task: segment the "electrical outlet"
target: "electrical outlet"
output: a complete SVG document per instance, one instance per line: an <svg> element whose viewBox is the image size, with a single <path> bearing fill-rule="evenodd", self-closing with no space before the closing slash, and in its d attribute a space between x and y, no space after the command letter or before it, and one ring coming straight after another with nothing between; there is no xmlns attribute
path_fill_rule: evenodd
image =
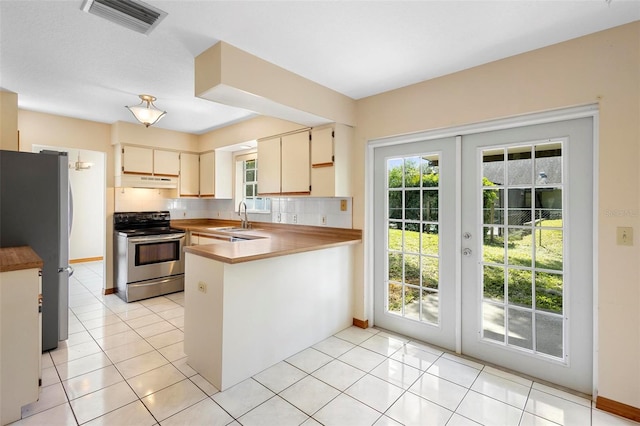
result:
<svg viewBox="0 0 640 426"><path fill-rule="evenodd" d="M347 211L347 200L341 200L340 203L340 210L343 211Z"/></svg>
<svg viewBox="0 0 640 426"><path fill-rule="evenodd" d="M326 216L324 215L322 215L321 220L322 225L326 225Z"/></svg>
<svg viewBox="0 0 640 426"><path fill-rule="evenodd" d="M201 281L198 284L198 290L201 292L206 293L207 291L207 284L205 282Z"/></svg>
<svg viewBox="0 0 640 426"><path fill-rule="evenodd" d="M297 223L297 216L295 213L292 218L292 220L294 224Z"/></svg>
<svg viewBox="0 0 640 426"><path fill-rule="evenodd" d="M633 227L617 227L617 244L627 246L633 246Z"/></svg>

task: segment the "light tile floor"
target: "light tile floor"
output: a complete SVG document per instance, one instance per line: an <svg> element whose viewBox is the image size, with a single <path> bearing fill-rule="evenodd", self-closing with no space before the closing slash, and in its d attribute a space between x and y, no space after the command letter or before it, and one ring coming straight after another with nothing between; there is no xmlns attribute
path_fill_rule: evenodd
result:
<svg viewBox="0 0 640 426"><path fill-rule="evenodd" d="M591 401L442 351L436 348L376 329L348 328L233 387L221 393L188 366L183 352L184 294L179 293L127 304L114 295L102 296L102 262L77 265L70 284L70 336L56 350L43 354L43 384L39 401L23 407L21 425L279 425L449 425L578 425L609 426L638 424L592 408Z"/></svg>

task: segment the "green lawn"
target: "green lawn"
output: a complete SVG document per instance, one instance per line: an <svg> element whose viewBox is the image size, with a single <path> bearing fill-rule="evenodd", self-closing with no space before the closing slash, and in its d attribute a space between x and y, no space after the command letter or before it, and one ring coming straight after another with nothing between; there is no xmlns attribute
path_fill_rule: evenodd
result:
<svg viewBox="0 0 640 426"><path fill-rule="evenodd" d="M509 295L505 295L504 281L505 261L504 235L495 235L491 238L487 230L484 240L484 248L483 259L485 263L496 263L496 266L484 265L484 298L503 301L507 296L510 303L531 308L533 303L532 279L535 279L535 299L537 308L561 314L563 300L562 296L563 276L557 273L536 272L534 278L531 271L512 268L508 268ZM562 256L563 241L561 228L563 220L544 220L539 226L559 228L556 230L538 229L533 233L519 230L509 233L507 250L508 265L532 267L533 249L535 249L535 268L561 272L563 263ZM404 251L417 254L404 254L405 272L404 283L420 287L420 262L422 262L422 288L438 289L438 258L418 255L438 255L438 233L420 233L416 231L405 231ZM389 280L403 282L402 271L403 255L392 252L389 256ZM399 312L402 305L402 287L392 285L389 290L389 310ZM389 229L389 249L402 251L402 230ZM405 303L409 304L419 297L419 291L412 290L405 293ZM422 236L422 251L419 243Z"/></svg>

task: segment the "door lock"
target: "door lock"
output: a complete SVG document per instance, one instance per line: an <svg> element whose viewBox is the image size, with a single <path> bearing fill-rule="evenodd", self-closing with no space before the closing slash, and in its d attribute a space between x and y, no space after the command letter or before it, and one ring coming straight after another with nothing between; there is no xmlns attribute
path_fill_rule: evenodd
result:
<svg viewBox="0 0 640 426"><path fill-rule="evenodd" d="M467 248L463 249L463 250L462 254L467 257L471 256L472 252L472 250L468 248Z"/></svg>
<svg viewBox="0 0 640 426"><path fill-rule="evenodd" d="M471 233L467 232L466 231L463 235L463 238L467 240L471 239L472 235Z"/></svg>

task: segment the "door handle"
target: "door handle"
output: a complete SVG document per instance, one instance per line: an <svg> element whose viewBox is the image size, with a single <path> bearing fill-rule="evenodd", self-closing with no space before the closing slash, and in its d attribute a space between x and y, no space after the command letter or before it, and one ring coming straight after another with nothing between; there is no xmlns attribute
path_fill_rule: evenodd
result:
<svg viewBox="0 0 640 426"><path fill-rule="evenodd" d="M73 275L74 271L74 269L70 266L65 267L67 268L61 268L63 267L58 268L58 273L67 272L68 272L70 278Z"/></svg>
<svg viewBox="0 0 640 426"><path fill-rule="evenodd" d="M463 235L463 238L467 240L471 239L472 235L471 233L467 232L466 231Z"/></svg>
<svg viewBox="0 0 640 426"><path fill-rule="evenodd" d="M472 255L472 250L468 248L464 248L462 254L467 257L468 257Z"/></svg>

